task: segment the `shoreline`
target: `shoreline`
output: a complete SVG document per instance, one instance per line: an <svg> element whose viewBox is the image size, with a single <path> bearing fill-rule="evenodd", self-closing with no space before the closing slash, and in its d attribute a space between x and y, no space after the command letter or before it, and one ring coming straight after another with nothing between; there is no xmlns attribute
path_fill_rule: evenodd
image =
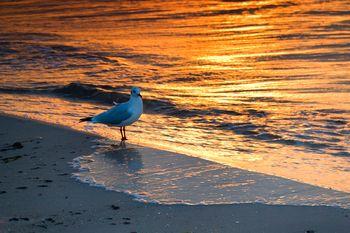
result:
<svg viewBox="0 0 350 233"><path fill-rule="evenodd" d="M70 175L76 171L67 164L79 155L92 153L93 144L90 139L98 137L90 133L83 133L69 128L6 115L0 114L1 157L0 168L0 197L0 231L9 232L82 232L230 232L304 232L308 231L321 232L346 232L350 227L350 210L325 206L300 206L253 204L184 205L180 204L172 205L167 205L137 202L129 195L94 187L75 181ZM20 142L23 148L13 146L15 142Z"/></svg>
<svg viewBox="0 0 350 233"><path fill-rule="evenodd" d="M166 118L160 117L156 123L152 120L153 116L145 114L137 124L128 128L128 134L135 144L144 146L191 156L236 168L283 178L324 188L350 193L350 180L345 178L348 176L347 156L333 156L327 153L318 154L298 152L293 147L287 146L282 147L278 151L274 150L269 154L256 152L249 150L250 144L246 142L242 146L242 140L235 138L231 138L229 142L232 146L213 149L214 141L208 141L205 145L194 143L186 135L192 134L178 134L172 130L168 131L167 127L161 127L164 125ZM96 113L96 108L100 109L100 106L88 105L81 102L73 102L57 98L46 98L30 96L23 96L23 102L15 110L12 106L18 104L18 96L14 95L13 96L1 95L7 103L1 107L0 111L17 116L36 120L48 124L53 123L61 127L64 126L82 132L90 131L94 134L104 138L112 138L119 142L119 133L115 129L111 129L101 125L97 125L81 124L77 123L81 117ZM37 110L32 109L30 101L26 102L26 98L30 99L34 98ZM83 109L86 113L76 112L76 108ZM63 114L67 112L75 112L78 114ZM248 150L245 152L237 152L244 148ZM240 132L231 134L239 137ZM319 175L320 169L318 168L322 168L322 176ZM51 109L50 105L59 107ZM157 134L155 128L162 132ZM265 145L266 149L271 145ZM188 143L184 144L188 139Z"/></svg>

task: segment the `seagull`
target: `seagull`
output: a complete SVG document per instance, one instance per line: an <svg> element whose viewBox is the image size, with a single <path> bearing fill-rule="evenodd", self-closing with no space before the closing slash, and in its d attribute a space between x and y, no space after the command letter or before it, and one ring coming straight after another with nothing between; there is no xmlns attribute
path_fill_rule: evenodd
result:
<svg viewBox="0 0 350 233"><path fill-rule="evenodd" d="M111 126L116 126L120 127L121 139L123 141L127 140L125 131L125 127L134 123L139 119L143 112L143 104L142 97L140 93L140 88L136 87L132 87L131 90L130 98L127 102L121 103L116 105L110 109L97 115L92 117L88 117L80 119L80 122L88 122L105 124Z"/></svg>

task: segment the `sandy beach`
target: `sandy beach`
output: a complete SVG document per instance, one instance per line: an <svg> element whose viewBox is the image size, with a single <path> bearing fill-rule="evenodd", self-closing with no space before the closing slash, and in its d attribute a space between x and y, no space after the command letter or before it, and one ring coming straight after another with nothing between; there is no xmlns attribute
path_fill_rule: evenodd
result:
<svg viewBox="0 0 350 233"><path fill-rule="evenodd" d="M74 180L71 175L75 170L68 164L79 154L91 154L92 140L95 136L56 126L52 126L39 122L5 116L0 116L1 155L0 170L0 232L7 232L144 232L174 232L178 233L193 232L241 232L296 233L300 232L335 233L346 233L350 227L350 210L332 207L322 207L292 206L253 204L214 205L168 205L150 204L134 201L129 195L90 186Z"/></svg>

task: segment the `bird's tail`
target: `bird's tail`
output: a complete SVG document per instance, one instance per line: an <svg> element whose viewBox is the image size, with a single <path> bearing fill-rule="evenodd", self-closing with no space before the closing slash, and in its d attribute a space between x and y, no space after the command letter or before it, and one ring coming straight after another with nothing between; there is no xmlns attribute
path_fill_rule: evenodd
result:
<svg viewBox="0 0 350 233"><path fill-rule="evenodd" d="M91 121L92 119L92 117L87 117L80 119L79 123L80 122Z"/></svg>

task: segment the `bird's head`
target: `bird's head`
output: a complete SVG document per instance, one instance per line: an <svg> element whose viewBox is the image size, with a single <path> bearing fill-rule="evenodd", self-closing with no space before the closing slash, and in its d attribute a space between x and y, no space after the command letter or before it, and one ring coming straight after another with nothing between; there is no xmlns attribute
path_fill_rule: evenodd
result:
<svg viewBox="0 0 350 233"><path fill-rule="evenodd" d="M131 90L131 96L137 97L141 97L142 98L141 94L139 93L141 92L140 88L136 87L132 87Z"/></svg>

